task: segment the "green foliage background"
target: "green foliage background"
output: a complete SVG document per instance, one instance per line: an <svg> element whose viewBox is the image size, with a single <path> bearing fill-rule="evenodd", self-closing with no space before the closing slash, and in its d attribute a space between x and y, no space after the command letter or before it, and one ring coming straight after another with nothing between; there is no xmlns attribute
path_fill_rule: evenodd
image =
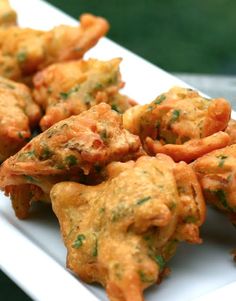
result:
<svg viewBox="0 0 236 301"><path fill-rule="evenodd" d="M180 72L209 73L236 74L236 0L109 0L49 0L49 2L65 11L69 14L77 18L82 13L89 12L106 17L110 21L111 27L108 37L143 57L169 71Z"/></svg>

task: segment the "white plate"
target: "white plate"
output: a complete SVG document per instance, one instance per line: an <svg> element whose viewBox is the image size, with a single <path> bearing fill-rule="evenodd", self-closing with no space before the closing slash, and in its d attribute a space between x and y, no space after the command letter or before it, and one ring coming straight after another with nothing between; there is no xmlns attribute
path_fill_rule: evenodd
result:
<svg viewBox="0 0 236 301"><path fill-rule="evenodd" d="M102 287L86 285L82 283L65 269L66 251L61 240L57 220L51 211L44 206L40 206L31 219L24 221L20 221L15 218L9 199L0 194L0 268L35 300L45 301L50 300L78 300L85 301L108 300ZM199 246L183 244L179 247L176 256L170 261L169 265L172 271L171 275L158 286L154 286L145 293L145 301L179 301L196 300L200 301L235 300L236 278L236 269L229 252L236 246L236 231L224 216L212 210L208 210L207 223L202 228L201 235L205 242ZM107 59L118 56L123 58L122 67L123 78L127 84L123 91L141 103L149 102L162 92L175 85L187 86L186 84L162 70L105 38L103 38L96 47L89 52L85 57L95 57L101 59ZM42 29L47 29L62 23L71 25L78 24L75 20L49 5L39 0L12 0L11 2L18 12L20 25Z"/></svg>

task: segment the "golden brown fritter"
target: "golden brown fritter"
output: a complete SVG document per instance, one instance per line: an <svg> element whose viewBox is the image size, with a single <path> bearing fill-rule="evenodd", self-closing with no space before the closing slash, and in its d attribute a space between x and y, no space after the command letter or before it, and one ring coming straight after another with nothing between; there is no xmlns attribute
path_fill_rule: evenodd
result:
<svg viewBox="0 0 236 301"><path fill-rule="evenodd" d="M112 163L107 167L110 178L106 181L96 186L87 186L72 182L57 183L51 190L51 196L53 209L59 220L64 242L68 250L67 261L67 266L83 280L87 282L99 282L105 287L111 301L143 301L143 290L156 282L165 272L165 263L174 254L178 241L186 241L193 243L200 243L199 232L199 226L203 223L205 216L205 206L199 184L193 171L185 162L175 163L170 157L161 154L156 157L143 156L135 162L119 163Z"/></svg>
<svg viewBox="0 0 236 301"><path fill-rule="evenodd" d="M136 106L126 111L123 118L125 127L133 133L139 135L147 151L151 154L164 153L170 156L176 161L182 160L189 162L215 149L226 146L229 142L229 138L227 134L223 132L226 128L230 118L231 108L229 103L224 99L220 98L211 100L200 96L197 92L190 89L175 87L157 97L151 104Z"/></svg>
<svg viewBox="0 0 236 301"><path fill-rule="evenodd" d="M204 193L206 200L228 215L234 224L236 225L236 184L235 180L236 166L236 144L220 149L214 151L204 156L193 162L192 166L198 177Z"/></svg>
<svg viewBox="0 0 236 301"><path fill-rule="evenodd" d="M227 128L226 128L225 132L229 135L230 139L229 145L234 144L236 143L236 121L232 119L231 119L228 124Z"/></svg>
<svg viewBox="0 0 236 301"><path fill-rule="evenodd" d="M33 102L30 91L24 84L17 83L13 81L0 77L0 161L2 161L14 154L24 145L28 142L25 141L30 137L31 133L31 128L35 127L39 121L41 115L39 106Z"/></svg>
<svg viewBox="0 0 236 301"><path fill-rule="evenodd" d="M34 97L36 101L46 112L40 123L42 129L45 130L57 122L73 115L77 115L95 105L102 102L105 102L111 105L113 109L121 113L131 107L130 100L119 93L119 89L123 87L123 83L120 76L119 66L121 59L117 58L109 61L100 61L95 59L75 61L59 63L50 66L42 71L37 73L33 80L35 89L34 90Z"/></svg>
<svg viewBox="0 0 236 301"><path fill-rule="evenodd" d="M27 216L28 212L29 202L36 200L49 200L48 195L53 184L59 181L66 180L70 180L81 181L83 175L87 175L93 173L99 173L101 168L112 161L126 161L141 155L143 153L140 149L141 145L139 137L131 134L122 127L122 118L118 113L111 109L109 105L102 103L79 115L71 117L56 124L49 129L33 139L14 156L5 161L0 169L0 188L5 190L6 193L10 194L13 201L13 206L18 217L23 218ZM27 183L30 189L23 189L27 195L23 199L22 184L24 188ZM32 186L37 188L32 190ZM28 207L24 204L28 202Z"/></svg>
<svg viewBox="0 0 236 301"><path fill-rule="evenodd" d="M0 74L6 77L19 81L23 80L49 65L56 62L82 58L85 52L95 45L101 37L105 35L108 30L109 25L105 19L87 14L83 14L80 19L80 26L76 27L61 25L47 32L27 28L25 29L16 27L12 27L7 29L1 28L0 31Z"/></svg>
<svg viewBox="0 0 236 301"><path fill-rule="evenodd" d="M17 17L16 13L11 7L8 0L0 0L0 26L2 26L7 27L16 25L17 21Z"/></svg>

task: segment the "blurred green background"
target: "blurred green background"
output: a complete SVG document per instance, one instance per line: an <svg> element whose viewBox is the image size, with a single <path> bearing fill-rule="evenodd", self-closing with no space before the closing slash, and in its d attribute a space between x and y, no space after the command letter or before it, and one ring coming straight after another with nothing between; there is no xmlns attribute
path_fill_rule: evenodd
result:
<svg viewBox="0 0 236 301"><path fill-rule="evenodd" d="M171 72L181 72L219 74L236 74L236 1L232 0L130 0L115 0L111 1L105 0L78 0L74 1L70 0L49 0L49 2L65 11L69 14L77 18L82 12L89 12L106 17L110 21L111 27L108 37L152 62Z"/></svg>
<svg viewBox="0 0 236 301"><path fill-rule="evenodd" d="M49 0L49 2L76 18L82 13L87 12L103 16L109 20L111 27L108 37L141 56L154 63L171 72L207 73L210 74L236 74L236 19L235 15L236 11L236 0L230 0L131 0L115 0L111 1L105 0ZM0 273L0 290L1 300L10 300L25 301L30 300L16 285L7 278L4 274Z"/></svg>

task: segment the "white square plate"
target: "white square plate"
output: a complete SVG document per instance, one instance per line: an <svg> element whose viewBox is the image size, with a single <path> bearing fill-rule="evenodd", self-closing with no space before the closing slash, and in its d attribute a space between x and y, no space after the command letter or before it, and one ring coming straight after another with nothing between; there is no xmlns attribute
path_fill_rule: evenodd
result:
<svg viewBox="0 0 236 301"><path fill-rule="evenodd" d="M99 286L85 285L65 269L66 251L60 237L59 228L56 218L46 206L40 206L31 219L24 221L16 220L9 199L0 193L0 268L35 300L45 301L58 300L74 300L89 301L108 300L104 290ZM176 256L170 261L169 266L172 271L171 275L159 285L147 290L145 297L145 301L184 301L191 300L200 301L235 300L236 280L236 267L229 252L236 246L236 233L234 228L224 216L209 208L206 223L202 228L201 235L205 243L199 246L183 244L179 247ZM109 59L115 57L123 57L121 69L123 78L127 85L123 91L141 103L149 102L162 92L175 85L189 86L178 79L107 39L103 38L96 47L87 53L86 57L94 57L100 59ZM76 21L50 5L40 0L11 0L12 4L19 14L19 22L21 26L42 29L47 29L60 24L77 25Z"/></svg>

